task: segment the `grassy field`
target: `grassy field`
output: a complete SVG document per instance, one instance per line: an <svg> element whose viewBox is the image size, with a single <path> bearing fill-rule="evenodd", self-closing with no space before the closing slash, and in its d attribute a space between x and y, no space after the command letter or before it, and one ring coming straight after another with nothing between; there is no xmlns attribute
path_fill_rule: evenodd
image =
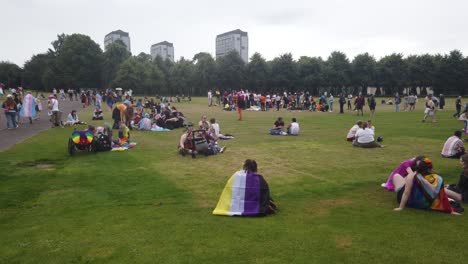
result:
<svg viewBox="0 0 468 264"><path fill-rule="evenodd" d="M216 107L207 108L205 98L195 98L194 102L175 104L192 122L198 122L202 114L218 119L222 132L233 134L236 139L220 142L228 148L224 154L194 159L177 155L176 148L182 129L166 132L132 132L132 140L139 143L135 148L126 152L84 153L68 158L65 146L73 128L55 129L40 134L0 154L0 263L326 263L466 263L468 255L464 243L468 235L467 215L457 216L412 209L396 212L391 209L397 206L395 195L379 186L401 161L423 153L433 159L434 169L449 183L456 183L460 170L458 161L440 158L440 151L446 138L463 125L450 116L454 113L453 100L448 100L448 110L437 113L437 124L422 123L422 101L415 112L394 113L392 107L378 105L374 123L377 135L384 137L385 149L356 149L344 140L348 129L359 119L368 120L368 114L358 118L353 111L345 114L276 111L262 112L244 112L244 122L237 121L237 112L224 112ZM227 180L248 158L257 160L260 173L266 178L280 210L278 214L262 218L219 217L211 214ZM299 120L302 134L298 137L270 136L267 132L279 115L288 123L293 116ZM80 114L81 119L90 120L91 108ZM109 119L111 113L107 110L105 118Z"/></svg>

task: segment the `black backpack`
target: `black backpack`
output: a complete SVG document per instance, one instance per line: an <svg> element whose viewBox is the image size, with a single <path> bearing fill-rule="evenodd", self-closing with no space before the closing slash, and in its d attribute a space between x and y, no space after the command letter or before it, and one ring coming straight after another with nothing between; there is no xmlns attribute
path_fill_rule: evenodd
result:
<svg viewBox="0 0 468 264"><path fill-rule="evenodd" d="M112 144L109 137L110 136L100 133L99 134L95 136L93 141L94 147L94 151L110 151L112 148Z"/></svg>

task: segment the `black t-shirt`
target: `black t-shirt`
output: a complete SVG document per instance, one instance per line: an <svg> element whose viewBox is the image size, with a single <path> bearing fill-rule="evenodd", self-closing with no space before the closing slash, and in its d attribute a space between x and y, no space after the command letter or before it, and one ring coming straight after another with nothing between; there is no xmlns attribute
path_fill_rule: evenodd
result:
<svg viewBox="0 0 468 264"><path fill-rule="evenodd" d="M284 122L282 121L278 121L278 120L274 123L275 127L283 126L284 128Z"/></svg>
<svg viewBox="0 0 468 264"><path fill-rule="evenodd" d="M460 176L459 181L457 185L457 192L459 192L462 196L462 198L463 202L468 203L468 176L467 178L463 173L463 171Z"/></svg>

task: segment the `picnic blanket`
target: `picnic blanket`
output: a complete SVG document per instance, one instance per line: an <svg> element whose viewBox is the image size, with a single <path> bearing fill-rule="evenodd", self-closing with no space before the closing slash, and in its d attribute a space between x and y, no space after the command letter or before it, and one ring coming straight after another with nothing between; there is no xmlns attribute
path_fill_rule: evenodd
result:
<svg viewBox="0 0 468 264"><path fill-rule="evenodd" d="M125 151L132 148L136 146L138 144L135 142L127 142L121 145L115 144L113 144L112 147L111 151Z"/></svg>

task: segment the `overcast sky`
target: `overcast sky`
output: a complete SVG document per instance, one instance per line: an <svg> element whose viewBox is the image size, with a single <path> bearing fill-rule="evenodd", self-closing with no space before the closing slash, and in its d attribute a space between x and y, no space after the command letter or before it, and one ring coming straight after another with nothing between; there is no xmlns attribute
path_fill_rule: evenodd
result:
<svg viewBox="0 0 468 264"><path fill-rule="evenodd" d="M378 58L395 52L404 54L439 53L447 53L451 50L458 49L468 56L468 1L458 0L437 1L433 0L361 0L330 0L326 1L274 0L238 0L232 1L210 0L0 0L0 61L9 61L21 65L33 55L47 51L58 34L80 33L88 35L103 48L104 36L111 31L119 29L130 33L132 53L136 55L141 52L150 53L150 45L165 40L174 43L175 58L185 57L190 59L199 51L215 54L215 38L217 34L236 29L247 31L249 38L249 56L258 51L268 60L284 53L291 52L296 59L302 56L321 56L325 58L334 50L344 51L351 59L359 53L368 52Z"/></svg>

